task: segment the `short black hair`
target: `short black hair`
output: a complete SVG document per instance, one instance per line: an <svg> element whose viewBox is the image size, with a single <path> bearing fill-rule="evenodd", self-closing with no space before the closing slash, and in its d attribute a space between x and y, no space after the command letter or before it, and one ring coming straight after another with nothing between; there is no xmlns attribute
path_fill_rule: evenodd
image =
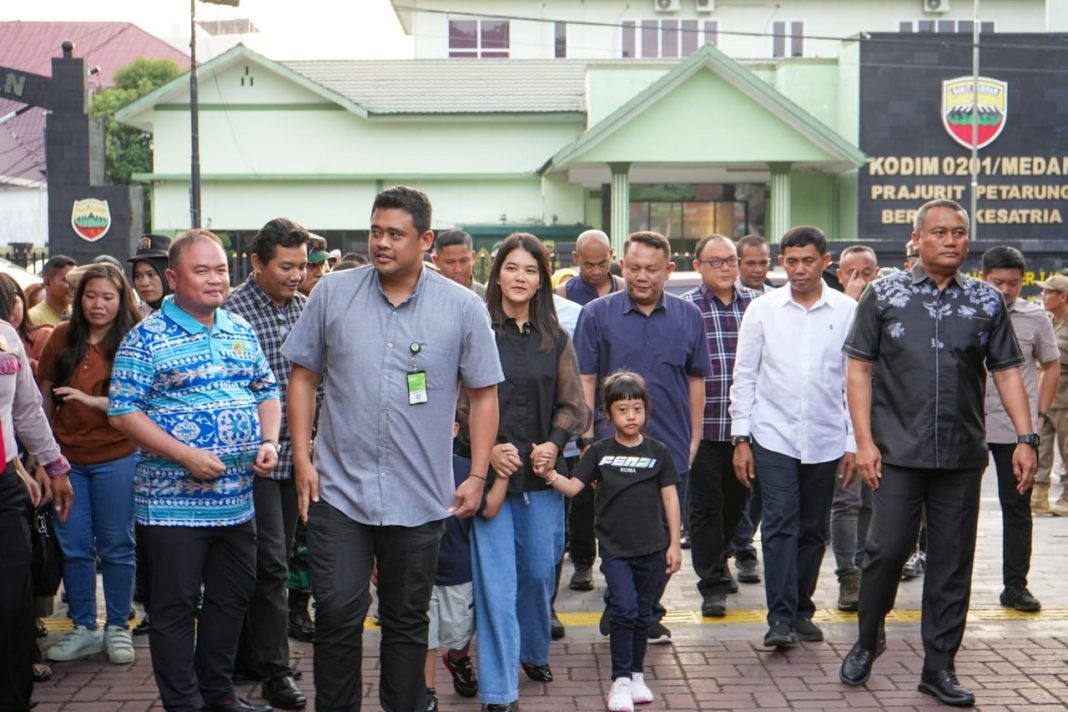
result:
<svg viewBox="0 0 1068 712"><path fill-rule="evenodd" d="M995 269L1017 269L1024 273L1026 269L1026 261L1023 254L1017 248L1003 245L993 247L983 253L981 260L981 271L986 274Z"/></svg>
<svg viewBox="0 0 1068 712"><path fill-rule="evenodd" d="M784 255L787 248L802 248L809 245L814 245L821 256L827 254L827 240L823 231L814 226L803 225L792 228L786 232L780 243L780 253Z"/></svg>
<svg viewBox="0 0 1068 712"><path fill-rule="evenodd" d="M308 244L309 234L307 230L293 221L283 217L279 217L268 221L254 236L251 247L252 251L265 266L276 256L278 246L293 248Z"/></svg>
<svg viewBox="0 0 1068 712"><path fill-rule="evenodd" d="M671 262L671 245L667 238L661 234L654 231L640 231L629 234L624 245L624 256L629 251L629 247L634 243L640 243L659 250L664 254L667 261Z"/></svg>
<svg viewBox="0 0 1068 712"><path fill-rule="evenodd" d="M407 186L394 186L378 193L373 203L372 214L381 209L400 209L410 213L416 231L421 235L430 229L432 218L432 209L430 201L427 195L421 191Z"/></svg>
<svg viewBox="0 0 1068 712"><path fill-rule="evenodd" d="M740 257L743 250L749 247L762 248L768 249L770 254L770 247L766 241L762 236L755 234L747 234L741 238L735 243Z"/></svg>
<svg viewBox="0 0 1068 712"><path fill-rule="evenodd" d="M462 230L447 230L437 234L434 245L435 253L447 247L456 246L464 246L469 249L473 249L473 242L470 234Z"/></svg>
<svg viewBox="0 0 1068 712"><path fill-rule="evenodd" d="M736 253L737 252L737 248L733 240L725 236L717 234L712 234L700 239L696 245L693 254L695 259L700 259L703 250L710 242L715 241L725 242L735 248Z"/></svg>
<svg viewBox="0 0 1068 712"><path fill-rule="evenodd" d="M621 369L615 371L606 377L602 385L602 392L605 412L609 414L612 404L622 400L641 400L645 408L647 420L650 405L647 385L645 379L636 372Z"/></svg>
<svg viewBox="0 0 1068 712"><path fill-rule="evenodd" d="M72 267L77 266L77 262L72 258L66 255L59 254L52 257L44 264L42 271L42 278L48 279L54 276L58 271L68 267Z"/></svg>

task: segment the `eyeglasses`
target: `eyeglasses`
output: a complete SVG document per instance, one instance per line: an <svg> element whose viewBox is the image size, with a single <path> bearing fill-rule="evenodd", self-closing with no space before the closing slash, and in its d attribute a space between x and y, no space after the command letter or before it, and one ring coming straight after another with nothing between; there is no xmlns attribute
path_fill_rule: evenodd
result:
<svg viewBox="0 0 1068 712"><path fill-rule="evenodd" d="M739 263L738 258L733 256L726 258L712 258L705 260L696 260L700 264L705 264L714 269L718 269L725 265L732 267L736 267Z"/></svg>

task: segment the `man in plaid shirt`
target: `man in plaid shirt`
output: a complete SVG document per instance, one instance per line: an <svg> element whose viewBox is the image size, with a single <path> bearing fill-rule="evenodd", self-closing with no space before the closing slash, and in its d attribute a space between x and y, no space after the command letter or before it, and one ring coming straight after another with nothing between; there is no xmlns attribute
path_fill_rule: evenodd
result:
<svg viewBox="0 0 1068 712"><path fill-rule="evenodd" d="M287 565L297 519L296 491L294 486L292 449L286 413L283 409L278 448L278 465L269 478L256 477L254 483L257 537L257 584L247 610L235 670L261 680L263 695L274 708L292 709L303 708L307 700L296 684L289 664L288 613L285 590L288 573ZM265 224L253 239L251 260L253 272L244 283L233 290L225 308L243 317L251 323L277 382L281 399L285 400L292 363L281 354L281 347L303 310L307 300L298 290L307 268L307 246L309 235L304 228L285 218L277 218Z"/></svg>
<svg viewBox="0 0 1068 712"><path fill-rule="evenodd" d="M697 586L702 598L702 616L723 617L726 613L726 599L731 582L727 561L728 548L746 504L747 491L735 476L728 409L739 327L746 307L761 294L738 283L738 259L735 245L728 237L713 235L701 239L696 248L693 268L702 275L702 284L681 296L697 306L703 319L712 375L705 378L705 400L702 439L690 472L688 503L693 566L699 580Z"/></svg>

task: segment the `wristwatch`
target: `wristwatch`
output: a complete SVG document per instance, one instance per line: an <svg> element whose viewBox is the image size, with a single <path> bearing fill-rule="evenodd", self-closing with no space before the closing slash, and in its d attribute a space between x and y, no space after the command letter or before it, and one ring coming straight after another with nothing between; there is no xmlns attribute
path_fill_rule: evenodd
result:
<svg viewBox="0 0 1068 712"><path fill-rule="evenodd" d="M751 436L747 435L736 435L731 437L731 445L736 446L743 443L747 444L751 444Z"/></svg>
<svg viewBox="0 0 1068 712"><path fill-rule="evenodd" d="M591 446L595 443L595 439L591 437L580 437L576 439L576 445L581 449L583 449Z"/></svg>
<svg viewBox="0 0 1068 712"><path fill-rule="evenodd" d="M1033 433L1022 435L1018 435L1016 440L1017 444L1026 444L1038 450L1040 438L1038 434Z"/></svg>

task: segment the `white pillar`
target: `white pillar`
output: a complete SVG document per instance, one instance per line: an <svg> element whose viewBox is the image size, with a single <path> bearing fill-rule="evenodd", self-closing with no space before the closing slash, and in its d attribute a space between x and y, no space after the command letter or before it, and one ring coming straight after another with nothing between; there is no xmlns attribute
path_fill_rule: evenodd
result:
<svg viewBox="0 0 1068 712"><path fill-rule="evenodd" d="M784 235L792 226L791 219L791 184L790 163L769 163L771 174L770 193L765 238L770 243L779 243Z"/></svg>
<svg viewBox="0 0 1068 712"><path fill-rule="evenodd" d="M610 163L611 176L610 217L611 221L609 233L613 250L617 259L622 258L624 242L630 231L629 222L630 207L629 190L629 173L630 163Z"/></svg>

